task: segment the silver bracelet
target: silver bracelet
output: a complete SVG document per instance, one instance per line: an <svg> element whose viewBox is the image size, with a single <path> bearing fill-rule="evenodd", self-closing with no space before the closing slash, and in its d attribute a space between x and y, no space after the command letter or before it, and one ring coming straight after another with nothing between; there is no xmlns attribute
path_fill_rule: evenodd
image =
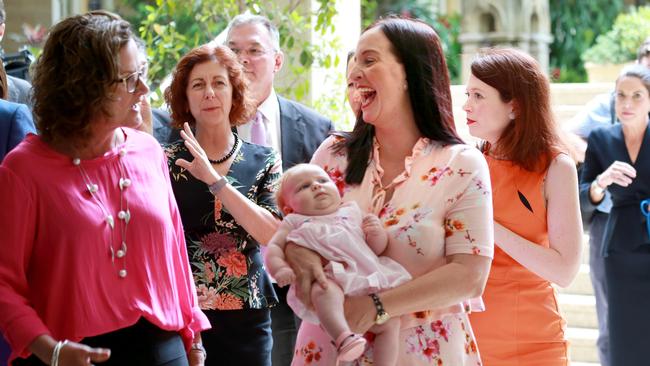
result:
<svg viewBox="0 0 650 366"><path fill-rule="evenodd" d="M207 353L202 343L196 342L198 343L192 343L190 351L198 351L202 353L205 360L206 358L207 360Z"/></svg>
<svg viewBox="0 0 650 366"><path fill-rule="evenodd" d="M66 340L60 341L56 344L53 350L52 356L50 364L52 366L58 366L59 360L59 356L61 349L69 342L66 338Z"/></svg>
<svg viewBox="0 0 650 366"><path fill-rule="evenodd" d="M218 195L217 194L228 182L226 178L222 176L221 178L211 185L208 186L209 191L214 195Z"/></svg>

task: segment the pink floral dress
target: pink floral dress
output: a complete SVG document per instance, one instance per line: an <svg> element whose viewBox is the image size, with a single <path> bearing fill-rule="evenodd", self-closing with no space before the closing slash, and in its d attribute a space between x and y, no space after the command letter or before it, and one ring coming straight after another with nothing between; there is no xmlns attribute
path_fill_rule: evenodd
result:
<svg viewBox="0 0 650 366"><path fill-rule="evenodd" d="M331 137L322 144L314 155L312 162L323 167L335 181L345 201L355 201L363 211L377 214L388 232L390 241L385 255L399 262L416 278L446 264L446 256L460 253L493 257L492 207L489 171L483 156L477 149L464 145L445 145L422 137L415 145L411 156L405 158L405 170L387 186L382 186L381 179L383 172L379 159L379 144L375 141L373 155L361 185L346 186L343 175L348 161L345 153L334 153L330 148L338 137ZM481 298L465 301L444 309L434 309L402 316L399 344L399 365L407 366L432 365L448 365L452 366L481 365L480 357L468 318L468 312L484 310ZM303 322L299 331L292 366L311 365L334 366L336 353L330 338L319 326ZM368 347L359 359L348 365L373 365L373 333L366 333ZM390 201L385 200L385 191L393 187L394 192Z"/></svg>

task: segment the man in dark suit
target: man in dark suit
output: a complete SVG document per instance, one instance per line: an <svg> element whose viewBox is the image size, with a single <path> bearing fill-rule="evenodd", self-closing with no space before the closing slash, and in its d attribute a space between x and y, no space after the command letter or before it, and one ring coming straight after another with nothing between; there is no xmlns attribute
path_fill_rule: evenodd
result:
<svg viewBox="0 0 650 366"><path fill-rule="evenodd" d="M32 119L32 115L26 105L15 103L0 99L0 162L3 160L6 154L23 140L27 133L36 133L35 127Z"/></svg>
<svg viewBox="0 0 650 366"><path fill-rule="evenodd" d="M238 136L247 141L273 147L280 152L284 170L299 163L309 162L316 149L333 128L332 122L311 109L299 103L277 96L273 87L274 76L281 70L284 57L279 45L279 34L277 28L265 17L247 14L240 14L229 23L226 44L238 55L250 82L250 88L257 107L256 120L237 127ZM291 363L297 330L297 323L291 310L286 304L286 294L288 287L280 288L275 286L281 304L273 308L271 315L272 319L273 347L272 362L273 366L285 366Z"/></svg>

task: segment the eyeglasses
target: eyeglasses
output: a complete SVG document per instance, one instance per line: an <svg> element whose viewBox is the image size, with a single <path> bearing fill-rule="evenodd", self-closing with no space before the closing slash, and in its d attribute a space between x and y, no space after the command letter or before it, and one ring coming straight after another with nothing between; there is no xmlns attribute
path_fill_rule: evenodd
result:
<svg viewBox="0 0 650 366"><path fill-rule="evenodd" d="M231 48L231 49L238 57L245 56L249 57L250 58L257 58L262 56L268 53L271 53L275 51L271 50L266 50L260 47L252 47L247 49L243 50L235 48Z"/></svg>
<svg viewBox="0 0 650 366"><path fill-rule="evenodd" d="M140 70L121 78L116 80L113 82L120 83L124 83L126 89L128 93L134 93L140 84L141 80L146 77L146 71Z"/></svg>

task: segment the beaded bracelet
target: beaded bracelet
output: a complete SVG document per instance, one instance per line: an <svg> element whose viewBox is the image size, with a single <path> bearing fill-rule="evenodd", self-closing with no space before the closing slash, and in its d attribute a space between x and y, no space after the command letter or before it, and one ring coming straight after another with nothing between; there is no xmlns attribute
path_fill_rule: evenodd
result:
<svg viewBox="0 0 650 366"><path fill-rule="evenodd" d="M58 366L59 360L59 356L61 349L69 342L66 338L66 340L60 341L56 344L53 350L52 356L50 364L52 366Z"/></svg>

